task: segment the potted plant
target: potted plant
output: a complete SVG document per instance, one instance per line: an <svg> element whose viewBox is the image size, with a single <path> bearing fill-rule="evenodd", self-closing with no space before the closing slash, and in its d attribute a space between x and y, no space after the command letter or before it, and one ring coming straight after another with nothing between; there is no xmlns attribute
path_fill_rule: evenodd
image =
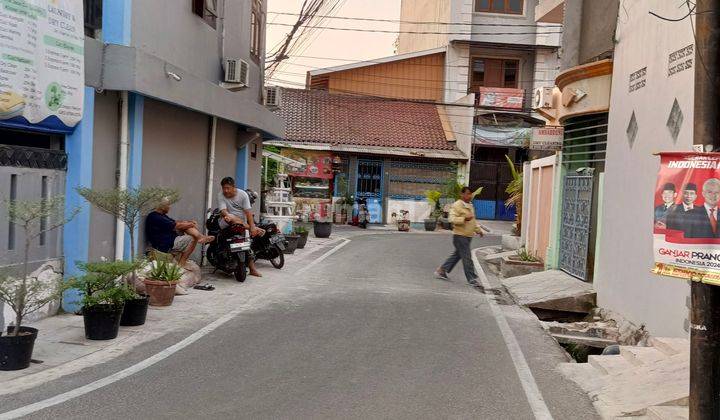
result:
<svg viewBox="0 0 720 420"><path fill-rule="evenodd" d="M132 271L133 267L122 261L107 261L92 263L79 263L77 267L86 274L72 279L66 284L67 288L79 289L82 293L81 305L86 338L90 340L109 340L117 337L124 308L126 301L136 298L137 296L134 290L119 274L126 274Z"/></svg>
<svg viewBox="0 0 720 420"><path fill-rule="evenodd" d="M331 236L332 228L332 216L320 216L317 212L314 218L313 225L314 234L316 238L328 238Z"/></svg>
<svg viewBox="0 0 720 420"><path fill-rule="evenodd" d="M410 229L410 220L408 219L409 211L407 210L400 210L400 217L396 219L397 228L398 226L398 231L405 232L409 231Z"/></svg>
<svg viewBox="0 0 720 420"><path fill-rule="evenodd" d="M29 366L38 330L23 325L24 318L59 298L62 290L60 278L49 281L41 279L39 275L32 276L29 269L29 252L32 244L41 235L61 227L77 214L77 210L69 211L66 218L63 196L35 201L24 201L14 200L6 203L9 221L23 229L24 244L22 264L5 270L0 275L0 300L11 308L15 315L14 325L8 326L5 336L0 330L0 370L20 370Z"/></svg>
<svg viewBox="0 0 720 420"><path fill-rule="evenodd" d="M299 225L294 229L294 233L299 236L297 247L298 249L302 249L306 246L309 234L309 232L305 226Z"/></svg>
<svg viewBox="0 0 720 420"><path fill-rule="evenodd" d="M425 194L429 204L432 210L431 211L430 218L424 219L424 226L426 231L435 231L437 227L438 220L443 214L442 210L440 206L440 200L442 196L442 192L435 190L428 190Z"/></svg>
<svg viewBox="0 0 720 420"><path fill-rule="evenodd" d="M297 249L300 238L300 236L296 234L292 233L291 234L285 235L286 242L285 243L285 249L282 251L286 254L294 254L295 250Z"/></svg>
<svg viewBox="0 0 720 420"><path fill-rule="evenodd" d="M182 268L174 262L172 255L155 251L151 254L152 261L149 269L145 277L144 282L149 299L149 304L153 306L170 306L174 299L177 284L182 276Z"/></svg>
<svg viewBox="0 0 720 420"><path fill-rule="evenodd" d="M138 261L122 261L91 263L83 264L82 267L88 272L105 275L109 278L114 279L122 284L133 284L127 277L138 270L145 263L142 260ZM125 300L120 322L120 326L139 326L145 324L149 299L147 295L141 295L135 292L134 287L129 287L131 295Z"/></svg>

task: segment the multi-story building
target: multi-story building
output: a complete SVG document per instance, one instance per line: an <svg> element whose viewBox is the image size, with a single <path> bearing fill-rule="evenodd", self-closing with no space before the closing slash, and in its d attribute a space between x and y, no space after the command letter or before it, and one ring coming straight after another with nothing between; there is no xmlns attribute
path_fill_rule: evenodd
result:
<svg viewBox="0 0 720 420"><path fill-rule="evenodd" d="M531 100L536 89L552 85L560 65L558 54L562 32L562 22L544 22L535 20L537 0L402 0L400 34L397 45L400 54L436 48L445 50L443 101L447 105L449 118L458 139L458 148L471 158L467 173L471 187L484 187L478 206L478 216L485 218L514 218L504 211L505 190L510 174L505 162L505 154L518 163L527 158L527 152L522 146L529 127L545 124L545 120L531 111Z"/></svg>
<svg viewBox="0 0 720 420"><path fill-rule="evenodd" d="M77 194L76 187L102 188L156 186L176 188L183 198L173 207L171 217L203 221L207 208L214 206L221 177L234 176L240 187L259 189L263 137L283 137L284 123L263 106L265 0L157 0L140 2L128 0L84 0L84 6L60 13L55 1L49 1L37 10L37 16L54 15L55 21L67 20L62 28L72 28L72 22L84 22L84 28L67 29L65 41L52 44L81 57L70 67L85 70L78 74L79 122L73 127L53 123L57 116L35 124L21 117L0 121L0 148L4 152L0 164L0 196L28 198L65 193L67 207L82 209L63 232L31 247L32 261L64 259L66 275L74 274L76 261L128 257L129 238L113 218L91 207ZM13 264L19 259L17 245L23 240L8 224L5 212L0 210L0 264ZM27 13L15 16L10 8L2 10L3 17L20 23ZM135 249L144 250L144 237L141 225ZM54 65L63 64L58 58L73 55L54 55ZM72 84L68 83L56 89L60 92ZM24 46L26 52L35 44Z"/></svg>

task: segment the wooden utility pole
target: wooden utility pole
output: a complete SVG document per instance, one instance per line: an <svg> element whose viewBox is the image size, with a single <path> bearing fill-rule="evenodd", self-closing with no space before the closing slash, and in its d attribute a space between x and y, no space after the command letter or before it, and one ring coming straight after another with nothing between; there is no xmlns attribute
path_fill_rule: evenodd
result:
<svg viewBox="0 0 720 420"><path fill-rule="evenodd" d="M690 365L690 403L689 412L691 420L720 419L720 286L712 286L698 282L691 282L691 297L692 305L690 321L691 334ZM720 0L697 0L695 14L696 25L695 64L694 144L701 145L707 150L713 150L720 146L720 68Z"/></svg>

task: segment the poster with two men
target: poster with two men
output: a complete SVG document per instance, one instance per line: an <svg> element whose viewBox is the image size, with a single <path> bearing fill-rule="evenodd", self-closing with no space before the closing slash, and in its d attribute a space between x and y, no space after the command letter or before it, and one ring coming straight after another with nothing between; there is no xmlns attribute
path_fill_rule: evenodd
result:
<svg viewBox="0 0 720 420"><path fill-rule="evenodd" d="M720 285L720 227L718 209L720 202L720 153L669 152L661 154L661 167L658 175L654 199L654 250L655 264L654 273Z"/></svg>

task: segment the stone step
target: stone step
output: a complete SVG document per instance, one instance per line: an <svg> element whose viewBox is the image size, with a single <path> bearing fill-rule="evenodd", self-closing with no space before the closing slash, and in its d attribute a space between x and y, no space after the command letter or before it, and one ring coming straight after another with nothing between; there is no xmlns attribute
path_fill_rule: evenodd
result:
<svg viewBox="0 0 720 420"><path fill-rule="evenodd" d="M513 256L517 255L517 251L506 251L504 252L500 252L486 255L484 258L485 262L490 265L495 265L500 267L503 258L507 256Z"/></svg>
<svg viewBox="0 0 720 420"><path fill-rule="evenodd" d="M562 372L564 376L570 379L574 382L579 385L582 390L589 394L593 393L601 389L607 384L608 376L598 370L588 363L562 363L558 365L558 369Z"/></svg>
<svg viewBox="0 0 720 420"><path fill-rule="evenodd" d="M656 420L685 420L689 419L689 410L687 406L654 406L647 409L646 415L649 419Z"/></svg>
<svg viewBox="0 0 720 420"><path fill-rule="evenodd" d="M620 346L620 353L627 361L636 366L653 365L668 358L666 354L654 347Z"/></svg>
<svg viewBox="0 0 720 420"><path fill-rule="evenodd" d="M603 374L610 375L618 375L633 369L634 367L626 358L620 355L592 355L588 357L588 363Z"/></svg>
<svg viewBox="0 0 720 420"><path fill-rule="evenodd" d="M667 355L667 356L671 356L685 352L689 352L689 339L679 338L657 337L652 337L650 340L650 344L658 350Z"/></svg>

